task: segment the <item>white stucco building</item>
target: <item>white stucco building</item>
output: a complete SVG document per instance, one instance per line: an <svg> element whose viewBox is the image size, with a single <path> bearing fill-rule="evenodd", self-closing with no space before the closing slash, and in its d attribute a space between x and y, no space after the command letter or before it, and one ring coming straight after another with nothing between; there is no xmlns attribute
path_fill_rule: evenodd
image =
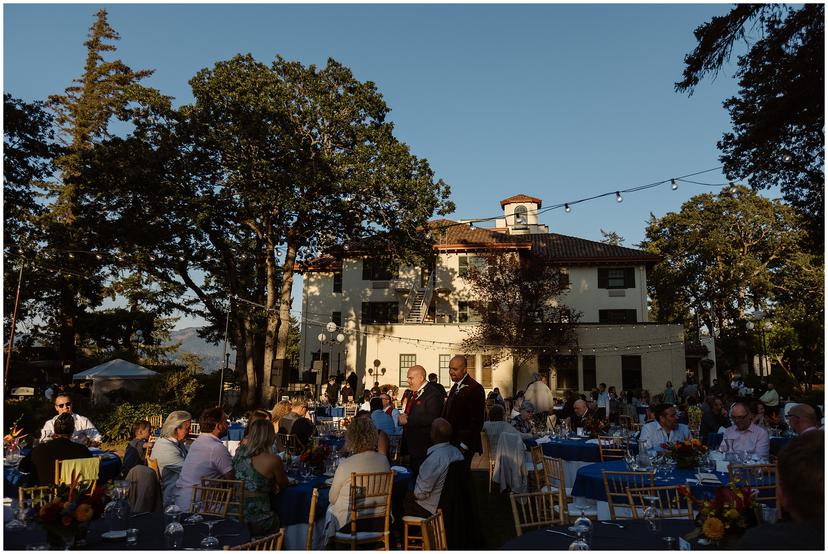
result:
<svg viewBox="0 0 828 554"><path fill-rule="evenodd" d="M519 194L502 201L503 216L491 229L465 224L447 226L435 245L436 267L384 267L377 257L353 254L342 259L319 259L303 276L300 368L307 369L320 357L333 374L355 370L363 383L390 383L406 387L406 369L416 363L439 375L440 383L449 384L448 361L457 353L466 354L471 373L488 390L497 386L505 396L514 393L510 359L493 367L487 352L461 352L460 346L475 318L464 277L466 268L480 260L474 256L495 247L529 256L540 256L569 274L570 289L559 300L583 314L577 328L578 352L543 352L522 367L516 389L525 389L533 372L548 373L552 390L588 391L602 381L621 390L643 388L659 393L668 379L678 385L685 377L684 333L681 325L650 324L647 300L647 269L659 259L648 252L552 233L536 219L541 199ZM322 331L331 339L342 333L345 341L320 343L318 336ZM332 334L323 329L330 320L340 327Z"/></svg>

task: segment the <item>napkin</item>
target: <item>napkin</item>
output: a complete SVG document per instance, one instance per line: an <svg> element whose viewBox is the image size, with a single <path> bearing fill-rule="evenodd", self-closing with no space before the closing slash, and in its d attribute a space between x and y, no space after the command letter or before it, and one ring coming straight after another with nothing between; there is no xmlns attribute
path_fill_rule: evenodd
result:
<svg viewBox="0 0 828 554"><path fill-rule="evenodd" d="M402 466L393 466L389 469L398 473L409 473L408 469Z"/></svg>
<svg viewBox="0 0 828 554"><path fill-rule="evenodd" d="M590 439L585 442L588 444L600 444L600 440L598 439Z"/></svg>
<svg viewBox="0 0 828 554"><path fill-rule="evenodd" d="M548 436L544 436L537 439L535 440L536 444L544 444L552 442L552 439Z"/></svg>

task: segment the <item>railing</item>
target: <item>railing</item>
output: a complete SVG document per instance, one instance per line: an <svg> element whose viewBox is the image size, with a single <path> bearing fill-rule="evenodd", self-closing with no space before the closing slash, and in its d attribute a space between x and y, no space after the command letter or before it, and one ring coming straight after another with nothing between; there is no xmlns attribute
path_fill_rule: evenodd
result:
<svg viewBox="0 0 828 554"><path fill-rule="evenodd" d="M402 311L402 321L405 322L413 308L414 301L416 296L416 279L412 283L408 293L407 299Z"/></svg>
<svg viewBox="0 0 828 554"><path fill-rule="evenodd" d="M420 319L419 323L423 323L428 312L428 307L430 304L434 289L435 283L435 274L433 271L428 280L420 307Z"/></svg>

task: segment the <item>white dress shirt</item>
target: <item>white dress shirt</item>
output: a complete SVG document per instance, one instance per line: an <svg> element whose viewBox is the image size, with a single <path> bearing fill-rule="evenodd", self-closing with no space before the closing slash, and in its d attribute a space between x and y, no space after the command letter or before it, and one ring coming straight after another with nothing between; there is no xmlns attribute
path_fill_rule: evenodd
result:
<svg viewBox="0 0 828 554"><path fill-rule="evenodd" d="M658 453L665 450L660 446L664 443L674 443L686 440L691 436L689 429L685 424L678 424L677 428L673 430L668 434L658 421L651 421L643 426L638 440L646 440L650 444L649 448L654 448Z"/></svg>
<svg viewBox="0 0 828 554"><path fill-rule="evenodd" d="M422 464L415 484L414 495L417 503L432 514L436 513L450 463L463 460L463 455L458 448L446 442L433 445L428 449L426 458Z"/></svg>
<svg viewBox="0 0 828 554"><path fill-rule="evenodd" d="M739 431L736 425L732 425L726 429L723 434L723 439L718 450L722 451L726 451L727 446L725 439L733 439L733 450L737 452L742 451L754 454L760 458L767 459L769 455L769 436L767 431L763 428L752 423L745 431Z"/></svg>
<svg viewBox="0 0 828 554"><path fill-rule="evenodd" d="M79 414L72 413L75 427L71 440L78 443L85 444L86 440L94 442L103 442L102 436L89 419ZM44 442L52 439L54 434L54 425L55 421L60 414L58 414L46 422L41 432L40 442Z"/></svg>

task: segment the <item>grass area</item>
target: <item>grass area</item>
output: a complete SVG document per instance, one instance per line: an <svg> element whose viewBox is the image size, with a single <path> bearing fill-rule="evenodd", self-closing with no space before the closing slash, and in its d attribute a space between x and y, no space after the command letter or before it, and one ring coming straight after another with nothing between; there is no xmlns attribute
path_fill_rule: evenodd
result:
<svg viewBox="0 0 828 554"><path fill-rule="evenodd" d="M497 550L508 540L516 537L514 523L508 491L500 494L498 483L493 484L492 494L488 494L488 471L472 471L475 495L474 501L477 505L480 520L481 530L485 540L486 548L490 550Z"/></svg>

